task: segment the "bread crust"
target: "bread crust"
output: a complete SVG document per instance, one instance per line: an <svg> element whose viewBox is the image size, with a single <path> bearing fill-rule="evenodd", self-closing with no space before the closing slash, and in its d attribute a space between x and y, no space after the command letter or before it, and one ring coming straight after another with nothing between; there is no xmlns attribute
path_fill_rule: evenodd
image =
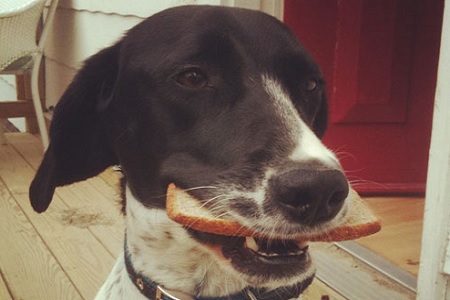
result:
<svg viewBox="0 0 450 300"><path fill-rule="evenodd" d="M178 188L173 183L168 186L166 205L167 213L170 219L189 228L200 231L213 234L229 236L245 236L261 237L261 234L250 228L244 226L237 221L214 217L208 210L202 207L201 202L193 197L183 190ZM350 200L348 216L344 222L338 226L327 231L315 234L303 234L293 235L290 239L302 241L331 242L350 240L356 239L376 233L382 228L379 219L375 216L367 205L352 188L349 195ZM271 238L278 238L271 235Z"/></svg>

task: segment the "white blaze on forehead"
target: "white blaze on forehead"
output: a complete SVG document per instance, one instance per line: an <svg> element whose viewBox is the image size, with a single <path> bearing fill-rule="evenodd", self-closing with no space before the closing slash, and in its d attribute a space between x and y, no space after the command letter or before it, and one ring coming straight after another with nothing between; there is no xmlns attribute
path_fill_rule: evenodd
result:
<svg viewBox="0 0 450 300"><path fill-rule="evenodd" d="M293 161L300 161L314 159L325 163L332 164L332 166L339 166L339 162L333 152L324 146L320 140L306 124L300 119L303 125L302 130L302 134L298 138L297 146L294 150L290 157Z"/></svg>
<svg viewBox="0 0 450 300"><path fill-rule="evenodd" d="M318 160L336 166L338 162L335 156L330 150L325 147L319 139L300 117L299 113L294 106L287 92L283 88L279 82L271 78L265 73L262 77L263 86L273 102L276 111L283 125L283 130L286 132L280 132L280 134L288 136L290 140L294 143L295 147L289 158L293 161Z"/></svg>
<svg viewBox="0 0 450 300"><path fill-rule="evenodd" d="M295 142L297 136L301 135L301 127L299 121L300 119L296 110L287 92L283 88L279 82L271 78L266 74L262 75L262 80L263 86L266 91L270 97L275 108L275 110L279 116L284 128L282 129L286 132L280 132L279 134L289 135L293 142Z"/></svg>

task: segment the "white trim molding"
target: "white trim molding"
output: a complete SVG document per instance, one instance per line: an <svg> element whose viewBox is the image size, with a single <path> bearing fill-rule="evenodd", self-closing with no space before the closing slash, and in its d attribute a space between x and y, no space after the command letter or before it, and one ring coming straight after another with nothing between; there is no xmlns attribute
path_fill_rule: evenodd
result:
<svg viewBox="0 0 450 300"><path fill-rule="evenodd" d="M425 209L423 233L422 238L422 248L418 281L418 289L417 300L427 300L431 299L438 300L450 300L450 251L448 241L450 234L450 84L450 0L446 0L445 2L437 83L434 108L432 134L429 161Z"/></svg>
<svg viewBox="0 0 450 300"><path fill-rule="evenodd" d="M257 10L264 12L273 16L279 19L279 20L283 20L284 0L250 0L252 1L246 0L221 0L221 5L235 7L239 7Z"/></svg>

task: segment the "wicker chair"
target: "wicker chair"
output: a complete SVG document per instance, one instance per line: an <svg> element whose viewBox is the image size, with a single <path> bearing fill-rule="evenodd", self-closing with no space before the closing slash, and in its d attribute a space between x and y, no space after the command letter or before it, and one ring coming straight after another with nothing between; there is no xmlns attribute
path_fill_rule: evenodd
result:
<svg viewBox="0 0 450 300"><path fill-rule="evenodd" d="M38 84L39 70L43 54L45 42L58 4L58 0L49 0L50 5L44 21L43 13L46 0L0 0L0 74L8 74L21 75L31 72L31 96L35 114L44 147L47 148L49 141L47 129L43 113L42 105L39 93ZM17 117L29 117L30 111L26 106L31 105L30 101L17 100L17 101L0 102L0 115L1 118ZM2 129L0 129L0 139L6 140L3 133ZM36 35L41 27L40 35ZM39 27L41 23L43 19L43 26ZM2 105L5 109L1 109ZM18 109L11 109L14 107Z"/></svg>

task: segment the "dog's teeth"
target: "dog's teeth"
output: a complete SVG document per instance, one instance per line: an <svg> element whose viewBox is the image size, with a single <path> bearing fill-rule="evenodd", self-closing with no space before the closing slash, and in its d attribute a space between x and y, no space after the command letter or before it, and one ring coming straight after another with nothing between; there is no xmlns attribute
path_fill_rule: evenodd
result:
<svg viewBox="0 0 450 300"><path fill-rule="evenodd" d="M256 252L260 251L259 250L259 247L256 242L254 238L252 237L246 237L246 244L245 246L250 249Z"/></svg>
<svg viewBox="0 0 450 300"><path fill-rule="evenodd" d="M300 250L302 250L308 247L308 242L306 241L301 241L297 243L297 247L298 246Z"/></svg>

